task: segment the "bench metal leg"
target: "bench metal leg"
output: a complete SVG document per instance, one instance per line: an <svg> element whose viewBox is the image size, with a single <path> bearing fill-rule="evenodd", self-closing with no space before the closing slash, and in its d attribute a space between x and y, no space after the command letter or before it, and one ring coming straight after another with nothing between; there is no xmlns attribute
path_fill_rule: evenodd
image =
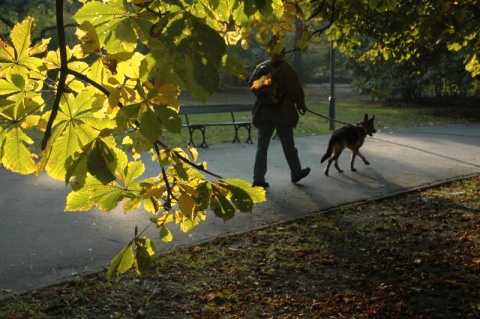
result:
<svg viewBox="0 0 480 319"><path fill-rule="evenodd" d="M194 142L193 139L193 135L196 130L198 130L201 132L202 136L202 142L198 147L206 148L208 145L206 142L206 137L205 131L206 133L206 127L203 125L196 125L194 126L190 126L188 127L190 136L190 139L188 145L191 146L197 147Z"/></svg>
<svg viewBox="0 0 480 319"><path fill-rule="evenodd" d="M238 132L241 127L243 127L247 130L248 134L248 139L247 137L246 143L250 143L252 144L253 142L251 138L251 124L236 124L234 125L235 129L235 136L233 140L232 139L232 143L239 142L239 143L241 142L239 139Z"/></svg>

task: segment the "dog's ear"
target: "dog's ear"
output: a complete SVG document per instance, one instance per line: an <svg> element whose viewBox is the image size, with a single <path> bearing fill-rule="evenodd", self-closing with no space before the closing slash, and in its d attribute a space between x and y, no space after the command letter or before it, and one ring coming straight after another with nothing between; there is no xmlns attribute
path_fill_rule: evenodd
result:
<svg viewBox="0 0 480 319"><path fill-rule="evenodd" d="M366 113L364 117L364 121L367 121L368 119L368 114Z"/></svg>

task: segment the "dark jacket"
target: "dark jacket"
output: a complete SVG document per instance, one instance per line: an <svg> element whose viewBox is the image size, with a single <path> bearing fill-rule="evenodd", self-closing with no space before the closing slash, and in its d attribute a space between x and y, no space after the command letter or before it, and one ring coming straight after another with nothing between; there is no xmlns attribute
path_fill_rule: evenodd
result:
<svg viewBox="0 0 480 319"><path fill-rule="evenodd" d="M297 73L294 68L285 61L276 68L276 75L281 91L286 93L283 99L278 106L269 108L259 107L256 103L252 111L253 116L252 121L257 128L260 122L266 121L288 125L294 127L298 124L299 118L298 110L306 110L305 101L304 90ZM279 61L274 58L270 61Z"/></svg>

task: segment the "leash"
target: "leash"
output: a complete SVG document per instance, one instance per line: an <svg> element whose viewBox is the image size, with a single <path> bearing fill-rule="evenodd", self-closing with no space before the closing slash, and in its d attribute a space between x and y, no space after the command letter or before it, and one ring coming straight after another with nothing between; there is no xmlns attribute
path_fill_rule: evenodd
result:
<svg viewBox="0 0 480 319"><path fill-rule="evenodd" d="M307 109L307 111L315 115L331 121L332 121L342 124L352 126L356 126L356 125L349 123L344 122L337 120L331 118L320 114L313 111L309 109Z"/></svg>

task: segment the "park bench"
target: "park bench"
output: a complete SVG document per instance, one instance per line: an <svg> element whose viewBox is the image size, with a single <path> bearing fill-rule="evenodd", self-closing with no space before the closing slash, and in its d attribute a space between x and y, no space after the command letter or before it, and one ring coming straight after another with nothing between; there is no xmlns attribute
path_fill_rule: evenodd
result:
<svg viewBox="0 0 480 319"><path fill-rule="evenodd" d="M206 127L211 126L234 126L234 136L232 143L237 142L241 142L238 133L241 128L245 128L248 133L248 137L245 142L248 143L253 143L251 136L251 127L252 123L251 120L245 121L239 121L235 119L235 113L251 111L252 109L252 104L221 104L217 105L193 105L181 106L179 114L185 116L185 123L181 126L188 128L190 137L188 145L196 146L193 140L193 138L195 131L200 131L202 136L202 143L198 146L203 147L208 147L206 140ZM213 114L216 113L231 113L231 121L215 122L196 122L192 121L192 115L207 114Z"/></svg>

